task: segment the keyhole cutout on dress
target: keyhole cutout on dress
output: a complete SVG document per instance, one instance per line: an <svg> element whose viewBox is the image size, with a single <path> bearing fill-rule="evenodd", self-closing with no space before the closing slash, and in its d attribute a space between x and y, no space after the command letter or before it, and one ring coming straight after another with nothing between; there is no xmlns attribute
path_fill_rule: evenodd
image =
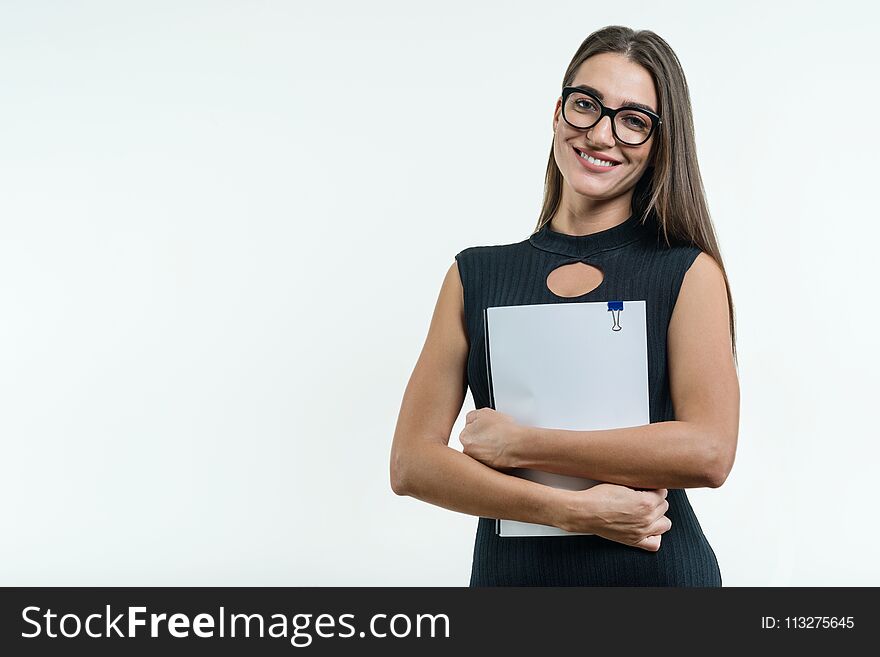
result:
<svg viewBox="0 0 880 657"><path fill-rule="evenodd" d="M546 280L546 284L549 290L560 297L574 297L583 295L597 288L601 283L604 277L602 270L594 266L581 262L577 262L559 266L550 272Z"/></svg>

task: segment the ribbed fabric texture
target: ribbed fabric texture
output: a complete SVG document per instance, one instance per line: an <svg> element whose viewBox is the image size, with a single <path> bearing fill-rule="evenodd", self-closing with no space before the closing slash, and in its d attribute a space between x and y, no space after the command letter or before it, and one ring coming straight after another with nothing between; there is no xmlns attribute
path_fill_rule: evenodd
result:
<svg viewBox="0 0 880 657"><path fill-rule="evenodd" d="M469 247L455 255L463 287L466 325L470 345L467 367L468 383L477 409L489 406L489 399L482 309L495 306L643 299L646 303L650 423L675 420L668 382L666 342L669 320L685 274L701 250L690 244L661 245L655 224L642 225L634 214L623 223L591 235L571 236L553 231L547 225L527 239L514 244ZM660 551L650 552L595 536L533 537L501 538L496 535L494 518L478 518L469 586L663 586L696 587L721 586L721 576L716 557L706 538L683 489L668 490L670 530L663 534ZM558 297L546 287L546 278L557 266L580 261L600 268L605 278L595 290L577 297Z"/></svg>

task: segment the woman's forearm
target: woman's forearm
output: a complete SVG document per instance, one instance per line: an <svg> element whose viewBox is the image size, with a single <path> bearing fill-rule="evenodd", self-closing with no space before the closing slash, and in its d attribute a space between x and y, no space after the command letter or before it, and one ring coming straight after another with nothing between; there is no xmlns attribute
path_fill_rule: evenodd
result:
<svg viewBox="0 0 880 657"><path fill-rule="evenodd" d="M410 454L403 468L404 474L395 491L451 510L476 516L508 519L557 526L567 522L567 509L563 499L563 491L498 471L446 445L427 443L418 448L418 453Z"/></svg>
<svg viewBox="0 0 880 657"><path fill-rule="evenodd" d="M633 427L591 431L578 431L525 427L510 447L509 462L513 466L587 478L634 487L649 488L683 488L720 486L726 476L719 454L723 452L718 439L710 430L690 422L668 421Z"/></svg>

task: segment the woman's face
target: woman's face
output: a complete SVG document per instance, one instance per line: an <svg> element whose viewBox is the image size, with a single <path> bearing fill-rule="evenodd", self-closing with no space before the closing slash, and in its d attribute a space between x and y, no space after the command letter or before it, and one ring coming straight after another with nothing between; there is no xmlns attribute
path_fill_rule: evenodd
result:
<svg viewBox="0 0 880 657"><path fill-rule="evenodd" d="M555 132L554 151L556 163L568 185L578 194L597 200L614 198L631 190L648 167L652 146L657 136L656 128L649 140L640 146L631 146L618 142L613 135L610 117L605 116L594 126L588 130L574 128L561 117L561 96L556 103L553 122ZM659 115L656 92L651 75L645 68L616 53L602 53L590 57L581 64L570 86L586 85L600 92L603 104L612 109L626 105L633 101L646 105ZM575 149L586 150L598 155L600 159L618 162L615 166L595 171L582 164L581 157Z"/></svg>

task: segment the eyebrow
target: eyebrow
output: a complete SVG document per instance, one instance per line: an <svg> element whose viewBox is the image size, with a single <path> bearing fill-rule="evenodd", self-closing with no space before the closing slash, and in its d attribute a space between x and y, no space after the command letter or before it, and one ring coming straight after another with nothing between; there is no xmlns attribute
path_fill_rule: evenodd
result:
<svg viewBox="0 0 880 657"><path fill-rule="evenodd" d="M622 107L630 107L643 109L656 114L656 110L648 105L629 99L624 99ZM583 85L575 85L575 88L585 91L597 97L601 102L605 100L604 95L598 90L591 86L582 84Z"/></svg>

